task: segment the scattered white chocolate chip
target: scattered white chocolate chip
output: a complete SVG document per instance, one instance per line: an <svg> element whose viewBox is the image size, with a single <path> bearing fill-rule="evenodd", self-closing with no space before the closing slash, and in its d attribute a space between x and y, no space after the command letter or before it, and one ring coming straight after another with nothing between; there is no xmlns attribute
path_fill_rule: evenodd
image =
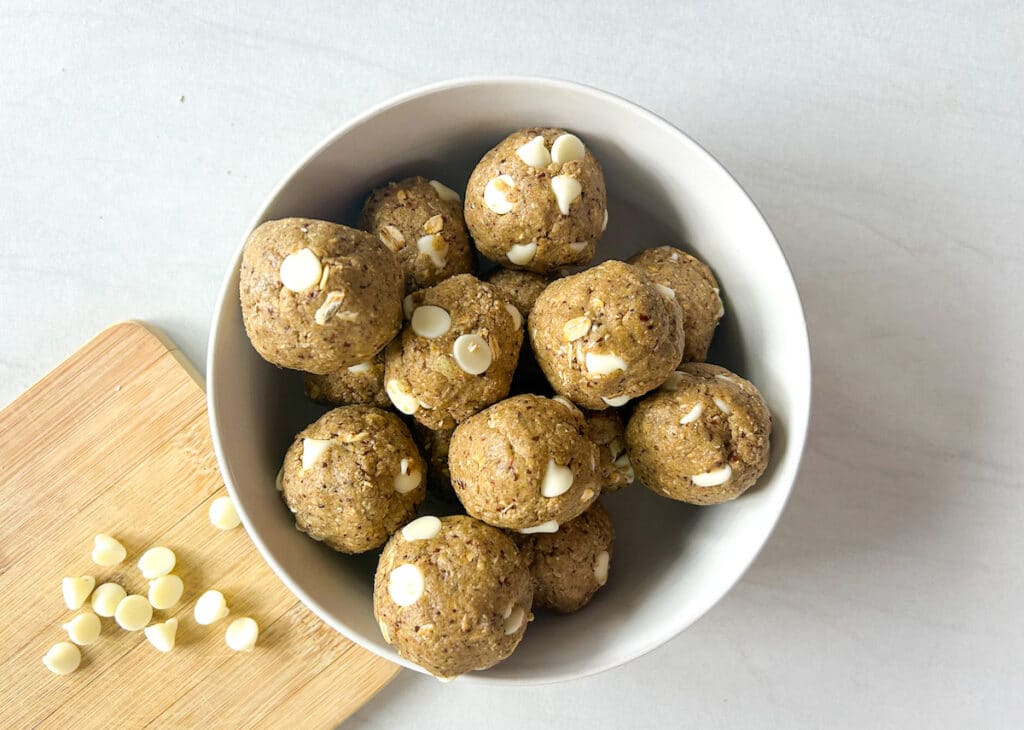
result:
<svg viewBox="0 0 1024 730"><path fill-rule="evenodd" d="M411 328L414 333L424 338L433 339L441 336L448 332L451 326L451 317L445 309L432 305L424 305L418 307L413 311L410 323Z"/></svg>
<svg viewBox="0 0 1024 730"><path fill-rule="evenodd" d="M608 212L606 208L603 215L602 234L607 228L609 218L608 217Z"/></svg>
<svg viewBox="0 0 1024 730"><path fill-rule="evenodd" d="M635 471L631 463L631 461L627 453L622 453L621 455L614 459L613 464L618 468L624 471L624 475L628 482L632 483L635 479Z"/></svg>
<svg viewBox="0 0 1024 730"><path fill-rule="evenodd" d="M259 630L257 622L249 617L241 617L232 621L226 630L225 639L227 646L236 652L248 652L252 651L257 641Z"/></svg>
<svg viewBox="0 0 1024 730"><path fill-rule="evenodd" d="M81 607L92 592L95 585L95 577L88 575L84 575L79 577L64 577L62 580L62 592L65 603L68 609L72 610L76 610Z"/></svg>
<svg viewBox="0 0 1024 730"><path fill-rule="evenodd" d="M592 375L607 375L619 370L626 371L628 366L622 358L613 353L596 353L588 352L585 356L585 366L588 372Z"/></svg>
<svg viewBox="0 0 1024 730"><path fill-rule="evenodd" d="M362 374L370 372L372 368L372 363L369 361L365 361L351 366L348 366L347 371L352 374Z"/></svg>
<svg viewBox="0 0 1024 730"><path fill-rule="evenodd" d="M609 398L607 397L601 397L601 400L607 405L611 407L620 407L626 404L631 398L627 393L622 395Z"/></svg>
<svg viewBox="0 0 1024 730"><path fill-rule="evenodd" d="M721 410L726 416L731 415L732 412L728 405L719 397L714 397L713 401L720 411Z"/></svg>
<svg viewBox="0 0 1024 730"><path fill-rule="evenodd" d="M87 611L74 617L72 620L64 624L60 627L67 632L70 640L75 644L80 645L88 645L93 643L98 640L101 632L101 623L99 617L91 611Z"/></svg>
<svg viewBox="0 0 1024 730"><path fill-rule="evenodd" d="M332 443L333 439L323 439L303 438L301 461L303 471L310 469L321 457L326 451Z"/></svg>
<svg viewBox="0 0 1024 730"><path fill-rule="evenodd" d="M92 553L92 559L96 564L104 566L111 566L119 564L125 559L127 552L123 545L116 539L106 534L97 534L94 538L94 547Z"/></svg>
<svg viewBox="0 0 1024 730"><path fill-rule="evenodd" d="M424 222L423 227L424 232L431 234L439 233L443 230L444 224L444 220L442 214L437 214L430 217Z"/></svg>
<svg viewBox="0 0 1024 730"><path fill-rule="evenodd" d="M442 524L439 518L427 515L416 519L410 522L402 528L401 533L403 538L407 541L427 540L437 536L441 530Z"/></svg>
<svg viewBox="0 0 1024 730"><path fill-rule="evenodd" d="M389 576L389 594L393 602L398 606L405 607L412 605L424 594L424 577L420 569L415 565L407 563L399 566L392 570Z"/></svg>
<svg viewBox="0 0 1024 730"><path fill-rule="evenodd" d="M420 254L427 255L436 268L442 268L446 265L449 248L448 244L441 235L435 233L420 237L417 241L417 248Z"/></svg>
<svg viewBox="0 0 1024 730"><path fill-rule="evenodd" d="M81 662L81 653L78 647L69 642L61 642L51 647L44 656L42 661L48 670L59 675L66 675L76 670Z"/></svg>
<svg viewBox="0 0 1024 730"><path fill-rule="evenodd" d="M510 262L517 265L524 266L530 263L535 256L538 246L537 242L531 242L524 244L514 244L510 246L507 257Z"/></svg>
<svg viewBox="0 0 1024 730"><path fill-rule="evenodd" d="M732 470L730 465L726 464L726 466L703 473L691 476L691 480L696 486L705 487L709 487L721 485L730 479L732 474Z"/></svg>
<svg viewBox="0 0 1024 730"><path fill-rule="evenodd" d="M671 300L676 300L676 294L674 290L669 287L659 284L655 283L655 287L662 295Z"/></svg>
<svg viewBox="0 0 1024 730"><path fill-rule="evenodd" d="M680 383L686 374L680 371L673 371L661 387L662 389L668 391L677 391Z"/></svg>
<svg viewBox="0 0 1024 730"><path fill-rule="evenodd" d="M134 594L125 596L117 605L114 615L116 623L126 631L138 631L143 629L149 622L152 617L153 608L146 597Z"/></svg>
<svg viewBox="0 0 1024 730"><path fill-rule="evenodd" d="M201 625L209 625L214 623L225 617L229 614L229 610L226 604L226 600L221 592L216 590L208 590L201 595L197 601L194 608L194 617L197 623Z"/></svg>
<svg viewBox="0 0 1024 730"><path fill-rule="evenodd" d="M345 297L345 293L341 291L335 290L326 293L324 301L314 314L314 322L318 325L324 325L339 312L344 301Z"/></svg>
<svg viewBox="0 0 1024 730"><path fill-rule="evenodd" d="M150 581L148 591L148 599L152 607L160 610L171 608L179 602L184 592L184 584L181 578L173 574L168 574Z"/></svg>
<svg viewBox="0 0 1024 730"><path fill-rule="evenodd" d="M559 175L552 177L550 182L551 188L555 196L557 204L562 215L568 215L570 210L570 206L580 197L582 190L580 183L574 178L568 175Z"/></svg>
<svg viewBox="0 0 1024 730"><path fill-rule="evenodd" d="M145 636L151 645L155 647L159 652L168 653L173 649L175 642L177 628L179 623L177 618L170 618L166 622L154 624L145 628L144 631Z"/></svg>
<svg viewBox="0 0 1024 730"><path fill-rule="evenodd" d="M387 644L391 643L389 632L387 626L382 619L378 623L383 638Z"/></svg>
<svg viewBox="0 0 1024 730"><path fill-rule="evenodd" d="M408 415L412 415L419 409L420 405L418 401L412 394L405 391L397 380L392 379L387 381L385 388L387 394L395 407L404 414Z"/></svg>
<svg viewBox="0 0 1024 730"><path fill-rule="evenodd" d="M393 484L395 491L401 494L405 494L413 490L419 486L422 479L422 475L418 469L413 469L409 458L402 458L400 462L400 469L398 474L394 477Z"/></svg>
<svg viewBox="0 0 1024 730"><path fill-rule="evenodd" d="M279 273L280 279L285 288L296 293L307 291L317 285L321 281L322 269L321 262L314 252L306 247L285 257L280 266Z"/></svg>
<svg viewBox="0 0 1024 730"><path fill-rule="evenodd" d="M528 142L517 148L516 153L519 158L527 165L533 168L543 168L548 166L552 161L552 155L547 148L543 137L538 135L533 138Z"/></svg>
<svg viewBox="0 0 1024 730"><path fill-rule="evenodd" d="M610 560L610 556L608 551L600 551L595 557L593 568L593 574L598 583L603 586L607 582Z"/></svg>
<svg viewBox="0 0 1024 730"><path fill-rule="evenodd" d="M279 470L275 479L275 486L278 492L283 492L283 479L284 467L283 465Z"/></svg>
<svg viewBox="0 0 1024 730"><path fill-rule="evenodd" d="M564 133L556 138L553 142L551 148L551 161L557 164L560 164L572 161L579 161L585 159L585 147L582 141L577 136L570 133Z"/></svg>
<svg viewBox="0 0 1024 730"><path fill-rule="evenodd" d="M391 224L387 224L378 229L378 238L393 252L401 249L405 244L405 238L403 233L395 226Z"/></svg>
<svg viewBox="0 0 1024 730"><path fill-rule="evenodd" d="M506 302L504 306L506 310L512 318L514 327L517 330L521 328L523 323L523 318L518 308L510 303Z"/></svg>
<svg viewBox="0 0 1024 730"><path fill-rule="evenodd" d="M472 333L459 336L453 344L453 356L458 366L465 372L471 375L478 375L483 373L490 367L492 360L491 350L486 340L480 334Z"/></svg>
<svg viewBox="0 0 1024 730"><path fill-rule="evenodd" d="M173 569L176 563L176 557L173 551L168 548L158 546L150 549L143 553L138 562L138 566L144 577L148 580L156 578L170 573Z"/></svg>
<svg viewBox="0 0 1024 730"><path fill-rule="evenodd" d="M561 395L556 395L551 399L557 402L574 412L579 413L579 409L567 398Z"/></svg>
<svg viewBox="0 0 1024 730"><path fill-rule="evenodd" d="M587 315L583 315L567 320L563 326L563 337L566 341L571 342L581 338L588 334L592 326L592 321Z"/></svg>
<svg viewBox="0 0 1024 730"><path fill-rule="evenodd" d="M413 294L409 294L404 297L402 305L403 313L406 320L410 319L416 306L413 299Z"/></svg>
<svg viewBox="0 0 1024 730"><path fill-rule="evenodd" d="M586 250L589 245L588 241L580 241L578 242L574 242L569 244L569 248L575 253L581 253Z"/></svg>
<svg viewBox="0 0 1024 730"><path fill-rule="evenodd" d="M680 420L680 425L686 425L692 423L700 418L703 413L703 404L698 401Z"/></svg>
<svg viewBox="0 0 1024 730"><path fill-rule="evenodd" d="M554 533L558 531L559 525L557 521L553 520L548 521L534 526L519 529L518 532L521 534L550 533Z"/></svg>
<svg viewBox="0 0 1024 730"><path fill-rule="evenodd" d="M237 527L240 523L240 519L234 507L232 500L227 496L221 496L212 501L209 508L208 515L210 521L212 525L221 530L229 530ZM303 469L307 468L305 465L305 458L306 452L304 443L303 462Z"/></svg>
<svg viewBox="0 0 1024 730"><path fill-rule="evenodd" d="M569 466L561 465L557 464L553 459L549 459L545 472L542 478L540 489L542 496L549 498L557 497L568 491L572 487L574 476L572 470Z"/></svg>
<svg viewBox="0 0 1024 730"><path fill-rule="evenodd" d="M581 493L581 501L585 502L590 500L594 497L595 493L593 489L587 488Z"/></svg>
<svg viewBox="0 0 1024 730"><path fill-rule="evenodd" d="M105 617L110 617L114 616L118 605L128 594L123 587L115 583L104 583L96 588L92 594L91 605L94 612L100 616Z"/></svg>
<svg viewBox="0 0 1024 730"><path fill-rule="evenodd" d="M515 188L514 180L508 174L503 174L489 181L486 185L484 191L484 202L487 208L498 215L508 214L515 206L515 201L513 195Z"/></svg>
<svg viewBox="0 0 1024 730"><path fill-rule="evenodd" d="M525 616L525 612L523 608L519 606L515 606L504 620L504 635L511 635L515 633L522 627Z"/></svg>
<svg viewBox="0 0 1024 730"><path fill-rule="evenodd" d="M437 180L430 180L429 184L436 192L438 196L442 201L450 202L461 201L461 198L457 192Z"/></svg>

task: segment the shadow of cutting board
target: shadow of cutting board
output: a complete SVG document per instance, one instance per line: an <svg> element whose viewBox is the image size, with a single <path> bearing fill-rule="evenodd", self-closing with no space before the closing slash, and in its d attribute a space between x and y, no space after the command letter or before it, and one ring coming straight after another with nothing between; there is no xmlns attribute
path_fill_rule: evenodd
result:
<svg viewBox="0 0 1024 730"><path fill-rule="evenodd" d="M355 711L396 675L398 667L356 646L324 624L292 596L259 555L241 527L223 533L208 523L208 503L225 493L212 450L202 381L179 352L142 324L127 322L109 327L0 413L0 728L43 727L333 727ZM91 574L101 583L115 580L132 593L146 593L146 585L135 564L142 551L157 544L172 548L179 558L175 571L185 582L185 595L174 609L154 612L154 622L180 616L176 648L162 655L138 632L127 632L105 617L99 642L83 648L80 669L66 677L50 674L40 660L51 645L67 638L59 626L76 614L64 606L61 591L62 576ZM191 618L195 599L210 587L224 592L233 616L251 615L261 626L260 642L250 655L232 652L223 642L228 620L204 628ZM115 535L128 548L128 558L120 565L105 569L91 562L92 537L101 531Z"/></svg>

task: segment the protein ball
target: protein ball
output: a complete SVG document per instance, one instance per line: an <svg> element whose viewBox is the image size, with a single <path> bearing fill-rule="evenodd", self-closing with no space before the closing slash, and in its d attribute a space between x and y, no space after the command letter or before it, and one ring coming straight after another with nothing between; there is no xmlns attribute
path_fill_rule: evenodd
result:
<svg viewBox="0 0 1024 730"><path fill-rule="evenodd" d="M600 489L597 448L586 435L586 423L580 412L552 399L533 395L519 395L500 402L462 423L452 435L449 457L452 484L468 514L495 526L518 531L553 530L579 515L597 499Z"/></svg>
<svg viewBox="0 0 1024 730"><path fill-rule="evenodd" d="M607 581L615 533L610 516L599 502L595 502L589 509L554 533L523 536L515 538L522 554L529 565L534 587L534 606L553 610L562 613L571 613L583 608Z"/></svg>
<svg viewBox="0 0 1024 730"><path fill-rule="evenodd" d="M305 394L314 401L329 405L368 405L384 408L392 407L384 387L384 350L371 359L342 368L331 373L321 375L306 373L304 379Z"/></svg>
<svg viewBox="0 0 1024 730"><path fill-rule="evenodd" d="M424 499L426 467L405 424L394 414L370 406L345 406L330 411L298 434L285 456L282 479L282 493L299 530L341 552L360 553L383 545L390 535L413 516L416 506Z"/></svg>
<svg viewBox="0 0 1024 730"><path fill-rule="evenodd" d="M682 312L677 302L661 293L653 282L637 269L620 261L607 261L591 269L554 281L540 295L528 320L532 348L540 366L554 390L582 407L595 410L621 406L661 385L677 365L682 355L684 343Z"/></svg>
<svg viewBox="0 0 1024 730"><path fill-rule="evenodd" d="M754 385L724 368L707 364L689 363L682 366L659 391L643 399L636 406L626 428L627 449L639 480L656 493L691 504L710 505L732 500L754 485L769 463L771 415L765 402Z"/></svg>
<svg viewBox="0 0 1024 730"><path fill-rule="evenodd" d="M724 311L718 283L710 268L696 257L671 246L662 246L643 250L629 259L629 263L641 269L652 281L664 287L663 293L673 296L680 305L683 312L683 324L685 332L684 362L704 362L715 331Z"/></svg>
<svg viewBox="0 0 1024 730"><path fill-rule="evenodd" d="M359 219L359 227L375 235L396 255L403 271L406 293L432 286L451 276L472 271L474 259L463 215L462 202L457 193L437 181L429 181L423 177L411 177L376 188L366 200Z"/></svg>
<svg viewBox="0 0 1024 730"><path fill-rule="evenodd" d="M501 531L464 515L439 518L422 518L394 535L381 553L374 582L374 614L386 642L394 646L400 655L445 680L470 671L486 669L509 656L519 643L531 618L532 590L530 574L513 541Z"/></svg>
<svg viewBox="0 0 1024 730"><path fill-rule="evenodd" d="M626 449L624 433L624 425L621 417L615 409L610 408L603 411L592 411L585 413L587 424L587 434L598 448L599 458L599 472L602 492L613 492L631 484L636 478Z"/></svg>
<svg viewBox="0 0 1024 730"><path fill-rule="evenodd" d="M487 279L517 308L525 322L538 296L554 278L532 272L499 268ZM552 394L550 387L537 362L527 338L520 350L519 360L509 392L516 394L528 393L545 395Z"/></svg>
<svg viewBox="0 0 1024 730"><path fill-rule="evenodd" d="M418 291L410 296L410 322L386 350L385 390L396 408L431 429L450 429L476 412L507 395L520 350L523 335L518 313L493 287L466 273L450 278L431 288Z"/></svg>
<svg viewBox="0 0 1024 730"><path fill-rule="evenodd" d="M598 161L579 138L560 128L530 128L514 132L483 156L471 175L466 191L465 220L481 254L507 267L545 273L590 262L607 222L607 208L604 178Z"/></svg>
<svg viewBox="0 0 1024 730"><path fill-rule="evenodd" d="M239 285L243 318L247 334L257 352L274 365L323 375L373 358L401 328L402 271L394 255L377 238L365 232L332 223L300 218L290 218L263 223L252 232L244 246Z"/></svg>

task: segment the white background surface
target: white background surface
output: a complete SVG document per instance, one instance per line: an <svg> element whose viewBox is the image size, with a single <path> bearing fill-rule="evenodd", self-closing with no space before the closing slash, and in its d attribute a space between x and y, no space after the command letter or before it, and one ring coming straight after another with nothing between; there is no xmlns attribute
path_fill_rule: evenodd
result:
<svg viewBox="0 0 1024 730"><path fill-rule="evenodd" d="M758 203L788 253L807 310L816 376L811 436L800 480L776 534L746 578L708 616L668 645L625 667L587 680L545 687L504 690L448 685L405 672L352 720L350 727L869 727L1019 727L1024 721L1024 492L1022 488L1024 209L1024 11L1018 2L869 4L825 12L821 3L783 2L753 14L740 3L601 3L531 2L503 3L491 13L476 2L429 8L427 3L264 3L237 14L232 3L89 3L43 10L40 3L8 2L0 7L0 397L6 403L108 323L133 316L161 325L201 367L214 297L228 259L258 204L298 158L336 126L373 103L423 83L469 74L538 73L590 83L639 102L682 127L721 160Z"/></svg>

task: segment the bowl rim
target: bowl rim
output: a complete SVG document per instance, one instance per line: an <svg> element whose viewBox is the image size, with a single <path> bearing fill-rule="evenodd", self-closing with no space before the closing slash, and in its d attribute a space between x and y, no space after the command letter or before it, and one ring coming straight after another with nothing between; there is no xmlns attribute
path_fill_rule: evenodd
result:
<svg viewBox="0 0 1024 730"><path fill-rule="evenodd" d="M810 344L805 311L786 254L760 209L744 188L717 158L683 131L659 115L623 97L587 84L553 77L526 75L474 75L458 77L417 87L381 101L333 129L282 176L250 221L230 261L217 295L207 347L207 404L211 438L222 478L249 537L262 557L291 592L318 617L358 646L380 657L421 673L426 671L395 653L385 654L342 621L331 614L294 581L256 531L239 496L220 439L217 414L216 380L213 376L218 362L217 347L226 310L233 305L236 294L232 280L239 267L245 242L252 230L263 221L267 211L296 176L325 150L343 136L386 111L422 97L460 88L501 85L533 85L582 93L621 107L670 133L681 144L690 146L703 156L742 193L764 225L784 264L787 277L784 283L795 303L801 325L798 332L803 344L802 358L793 364L805 372L806 409L794 413L788 423L788 450L796 455L796 464L783 496L760 543L741 561L735 575L721 590L709 595L703 606L689 620L668 624L651 639L624 656L611 658L580 670L564 672L541 678L493 678L486 672L471 672L459 678L459 682L498 685L542 685L592 676L626 664L647 654L671 640L705 616L737 584L760 554L776 527L799 476L805 450L813 395Z"/></svg>

